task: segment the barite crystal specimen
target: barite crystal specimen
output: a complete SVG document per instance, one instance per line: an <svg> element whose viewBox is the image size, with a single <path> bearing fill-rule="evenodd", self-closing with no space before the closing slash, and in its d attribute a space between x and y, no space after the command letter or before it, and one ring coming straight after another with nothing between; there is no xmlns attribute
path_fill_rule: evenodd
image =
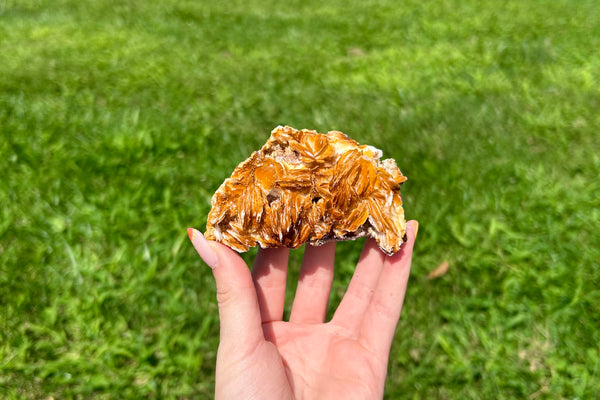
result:
<svg viewBox="0 0 600 400"><path fill-rule="evenodd" d="M405 237L406 225L399 186L406 180L393 159L380 160L382 151L370 145L360 145L338 130L322 134L312 130L278 126L274 129L265 145L236 167L230 178L226 179L213 196L207 222L206 239L221 242L240 253L258 245L264 248L282 246L295 248L305 243L320 245L328 241L340 241L366 237L374 238L383 252L390 255L398 251Z"/></svg>

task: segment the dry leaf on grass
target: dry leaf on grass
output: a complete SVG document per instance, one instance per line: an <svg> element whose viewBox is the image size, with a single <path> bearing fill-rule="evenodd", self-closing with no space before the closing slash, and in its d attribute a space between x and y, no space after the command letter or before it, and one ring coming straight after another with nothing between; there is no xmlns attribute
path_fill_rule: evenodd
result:
<svg viewBox="0 0 600 400"><path fill-rule="evenodd" d="M448 272L449 268L449 264L447 261L443 261L437 268L430 272L427 276L428 279L434 279L440 277L444 275Z"/></svg>

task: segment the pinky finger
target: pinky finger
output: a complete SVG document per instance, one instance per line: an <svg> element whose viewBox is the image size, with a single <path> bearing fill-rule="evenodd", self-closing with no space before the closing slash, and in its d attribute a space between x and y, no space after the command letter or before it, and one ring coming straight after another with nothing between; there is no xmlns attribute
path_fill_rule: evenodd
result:
<svg viewBox="0 0 600 400"><path fill-rule="evenodd" d="M364 345L387 359L401 312L408 282L412 259L413 248L418 226L417 221L410 221L407 230L407 240L402 246L399 252L385 259L383 269L379 277L376 288L361 325L361 337L364 341Z"/></svg>

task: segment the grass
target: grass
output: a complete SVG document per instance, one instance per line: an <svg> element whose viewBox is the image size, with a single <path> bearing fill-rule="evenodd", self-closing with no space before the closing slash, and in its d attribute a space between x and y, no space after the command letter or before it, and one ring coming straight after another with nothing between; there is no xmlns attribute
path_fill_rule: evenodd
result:
<svg viewBox="0 0 600 400"><path fill-rule="evenodd" d="M564 399L595 399L600 391L599 158L599 28L596 1L540 1L355 2L277 1L141 1L3 0L0 11L0 397L9 399L212 398L218 323L213 278L187 242L186 227L204 227L212 193L237 164L266 140L269 131L279 123L325 131L339 129L395 158L409 181L402 187L407 216L421 222L411 281L392 353L385 396L390 399ZM331 311L340 300L353 271L362 242L339 244ZM426 275L445 260L451 265L448 274L429 281ZM301 250L293 253L289 287L297 277Z"/></svg>

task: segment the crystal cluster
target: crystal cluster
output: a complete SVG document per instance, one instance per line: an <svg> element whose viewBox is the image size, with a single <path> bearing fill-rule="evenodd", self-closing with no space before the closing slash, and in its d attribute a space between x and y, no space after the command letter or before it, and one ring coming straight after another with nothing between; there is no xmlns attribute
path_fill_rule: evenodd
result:
<svg viewBox="0 0 600 400"><path fill-rule="evenodd" d="M380 160L382 152L372 146L360 144L338 131L331 131L324 135L312 130L278 126L274 129L265 145L236 167L230 178L226 179L213 196L207 222L206 238L220 242L241 253L259 244L262 248L281 246L295 248L305 243L319 245L332 240L340 241L366 237L374 237L382 251L389 255L398 251L405 237L406 225L399 186L406 180L393 159Z"/></svg>

